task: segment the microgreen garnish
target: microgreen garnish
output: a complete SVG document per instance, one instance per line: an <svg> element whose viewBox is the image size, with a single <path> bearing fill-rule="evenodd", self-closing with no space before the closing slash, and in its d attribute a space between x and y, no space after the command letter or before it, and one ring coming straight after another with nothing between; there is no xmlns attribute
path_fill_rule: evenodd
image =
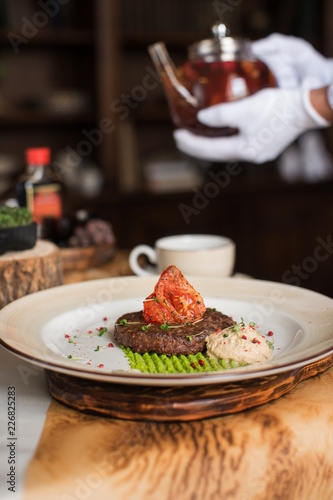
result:
<svg viewBox="0 0 333 500"><path fill-rule="evenodd" d="M202 334L203 333L202 331L198 333L191 336L186 336L186 338L190 341L192 341L192 338L198 336Z"/></svg>
<svg viewBox="0 0 333 500"><path fill-rule="evenodd" d="M226 333L222 335L224 336L222 337L226 338L230 335Z"/></svg>
<svg viewBox="0 0 333 500"><path fill-rule="evenodd" d="M161 324L161 326L160 326L162 330L167 331L169 327L167 324Z"/></svg>
<svg viewBox="0 0 333 500"><path fill-rule="evenodd" d="M100 329L99 336L103 336L105 332L106 333L107 332L107 328L105 327L104 327Z"/></svg>
<svg viewBox="0 0 333 500"><path fill-rule="evenodd" d="M80 357L69 355L67 357L68 359L72 359L74 361L82 361L87 362L88 360L88 358Z"/></svg>
<svg viewBox="0 0 333 500"><path fill-rule="evenodd" d="M147 325L143 325L141 329L144 331L148 330L148 326Z"/></svg>
<svg viewBox="0 0 333 500"><path fill-rule="evenodd" d="M95 352L99 351L100 349L100 347L99 344L95 350Z"/></svg>
<svg viewBox="0 0 333 500"><path fill-rule="evenodd" d="M145 299L143 302L153 301L157 303L159 303L159 301L157 297L154 297L150 299Z"/></svg>
<svg viewBox="0 0 333 500"><path fill-rule="evenodd" d="M223 329L222 331L230 331L235 332L237 333L240 329L245 327L245 323L243 318L240 319L242 320L238 323L234 325L232 325Z"/></svg>
<svg viewBox="0 0 333 500"><path fill-rule="evenodd" d="M216 308L212 308L212 311L215 312L216 310Z"/></svg>
<svg viewBox="0 0 333 500"><path fill-rule="evenodd" d="M274 350L274 339L272 339L272 341L265 340L267 341L266 342L268 346L271 350Z"/></svg>
<svg viewBox="0 0 333 500"><path fill-rule="evenodd" d="M250 322L249 325L250 326L255 327L255 323L254 322Z"/></svg>
<svg viewBox="0 0 333 500"><path fill-rule="evenodd" d="M128 325L133 324L140 324L140 322L133 322L127 320L127 319L123 319L118 322L120 323L115 323L115 325L122 325L124 326L128 324Z"/></svg>
<svg viewBox="0 0 333 500"><path fill-rule="evenodd" d="M68 340L69 343L73 343L74 341L71 339Z"/></svg>

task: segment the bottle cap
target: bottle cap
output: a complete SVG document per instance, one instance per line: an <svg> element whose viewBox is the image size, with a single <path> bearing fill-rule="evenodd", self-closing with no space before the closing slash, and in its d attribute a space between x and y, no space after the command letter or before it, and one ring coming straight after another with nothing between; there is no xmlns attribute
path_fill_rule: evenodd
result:
<svg viewBox="0 0 333 500"><path fill-rule="evenodd" d="M25 151L26 159L26 163L32 165L45 165L50 163L51 159L51 152L50 148L42 147L44 148L30 148Z"/></svg>

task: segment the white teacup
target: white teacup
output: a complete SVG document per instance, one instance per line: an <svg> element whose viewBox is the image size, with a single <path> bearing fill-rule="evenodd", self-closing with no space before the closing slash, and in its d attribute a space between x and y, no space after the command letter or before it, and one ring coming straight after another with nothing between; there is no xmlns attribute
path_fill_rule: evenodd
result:
<svg viewBox="0 0 333 500"><path fill-rule="evenodd" d="M131 251L129 259L130 267L135 274L141 276L146 276L155 274L159 274L170 265L175 265L185 275L202 276L225 277L230 276L233 271L235 260L235 245L233 241L226 237L215 235L193 234L191 235L177 235L164 237L157 240L153 248L147 245L138 245ZM146 268L142 268L137 261L140 255L145 255L148 259L156 267Z"/></svg>

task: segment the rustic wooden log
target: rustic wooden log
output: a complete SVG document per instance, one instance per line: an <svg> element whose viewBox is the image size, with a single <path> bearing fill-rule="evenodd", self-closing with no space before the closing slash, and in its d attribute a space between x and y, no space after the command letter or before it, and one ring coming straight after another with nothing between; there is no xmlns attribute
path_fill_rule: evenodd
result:
<svg viewBox="0 0 333 500"><path fill-rule="evenodd" d="M34 248L28 250L8 252L0 256L0 309L9 303L19 298L32 293L62 284L62 269L60 252L58 247L52 243L44 240L39 240L36 244Z"/></svg>

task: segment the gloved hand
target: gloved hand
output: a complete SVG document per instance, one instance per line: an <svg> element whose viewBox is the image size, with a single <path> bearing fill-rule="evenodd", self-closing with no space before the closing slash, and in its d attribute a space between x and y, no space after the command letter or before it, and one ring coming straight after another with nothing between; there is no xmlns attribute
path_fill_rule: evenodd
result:
<svg viewBox="0 0 333 500"><path fill-rule="evenodd" d="M206 125L218 127L229 126L239 128L239 133L233 136L213 138L195 135L185 130L175 130L174 137L178 148L183 152L195 157L212 161L227 161L242 160L260 163L276 158L284 149L306 130L324 127L331 125L311 106L307 79L300 87L293 89L265 89L245 99L231 103L219 104L203 110L198 113L199 120Z"/></svg>
<svg viewBox="0 0 333 500"><path fill-rule="evenodd" d="M275 75L280 88L295 88L299 86L304 79L310 76L317 78L317 83L313 80L311 88L323 87L329 85L333 80L333 59L328 59L315 50L311 44L301 38L274 33L265 38L251 43L252 50L256 57L266 63Z"/></svg>

